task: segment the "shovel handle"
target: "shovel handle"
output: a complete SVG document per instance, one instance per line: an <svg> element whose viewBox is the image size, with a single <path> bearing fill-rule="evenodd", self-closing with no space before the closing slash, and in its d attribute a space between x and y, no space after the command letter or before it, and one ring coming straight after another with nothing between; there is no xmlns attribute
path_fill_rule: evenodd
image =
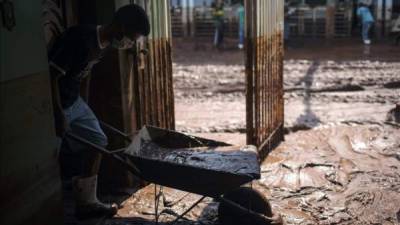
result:
<svg viewBox="0 0 400 225"><path fill-rule="evenodd" d="M108 150L103 147L93 143L85 139L70 132L67 132L65 135L70 138L80 143L90 147L90 149L97 152L101 154L110 156L121 163L124 166L134 175L144 180L139 169L134 165L130 163L127 162L124 157L118 154L123 150L121 149L113 152Z"/></svg>

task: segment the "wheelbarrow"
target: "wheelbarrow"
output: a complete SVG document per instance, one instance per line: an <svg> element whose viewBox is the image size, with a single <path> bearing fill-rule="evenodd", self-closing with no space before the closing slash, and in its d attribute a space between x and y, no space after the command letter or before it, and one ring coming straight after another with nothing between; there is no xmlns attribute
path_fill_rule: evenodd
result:
<svg viewBox="0 0 400 225"><path fill-rule="evenodd" d="M207 197L213 198L220 203L219 208L219 218L222 224L232 224L232 218L247 218L248 224L281 224L280 216L273 216L270 205L262 195L253 189L241 187L260 177L260 166L257 152L254 146L235 147L225 143L188 135L178 132L145 125L131 140L130 136L102 122L102 127L111 131L122 137L130 143L126 148L115 150L108 150L71 133L65 135L89 147L102 154L109 155L120 163L135 176L148 182L155 184L155 191L157 192L157 185L164 186L203 196L175 219L173 225L181 219L197 205ZM155 223L159 220L158 206L161 193L155 194ZM257 205L264 206L259 209L252 209Z"/></svg>

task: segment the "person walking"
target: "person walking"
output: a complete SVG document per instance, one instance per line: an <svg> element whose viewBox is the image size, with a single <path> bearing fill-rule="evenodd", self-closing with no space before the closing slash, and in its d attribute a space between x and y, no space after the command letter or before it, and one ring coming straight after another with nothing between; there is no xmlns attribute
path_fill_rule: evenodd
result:
<svg viewBox="0 0 400 225"><path fill-rule="evenodd" d="M218 49L220 49L222 46L223 41L224 37L224 6L223 1L219 0L217 0L217 1L213 3L213 14L215 25L214 44L214 46Z"/></svg>
<svg viewBox="0 0 400 225"><path fill-rule="evenodd" d="M240 2L237 11L239 26L239 40L238 47L239 49L243 49L244 45L244 38L245 14L245 10L243 4L243 2Z"/></svg>
<svg viewBox="0 0 400 225"><path fill-rule="evenodd" d="M370 10L367 4L363 3L359 3L359 6L357 10L357 15L361 21L362 25L362 35L363 43L367 45L371 44L371 41L369 37L369 33L372 26L374 22L374 19Z"/></svg>

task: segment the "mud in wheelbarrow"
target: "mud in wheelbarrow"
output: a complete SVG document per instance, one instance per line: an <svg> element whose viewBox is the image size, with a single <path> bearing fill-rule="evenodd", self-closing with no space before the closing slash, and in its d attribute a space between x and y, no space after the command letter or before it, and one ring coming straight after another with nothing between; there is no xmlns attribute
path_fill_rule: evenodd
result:
<svg viewBox="0 0 400 225"><path fill-rule="evenodd" d="M130 171L135 175L146 181L159 185L177 189L188 192L214 198L219 201L224 203L236 213L248 214L263 221L271 221L273 219L247 209L224 197L223 196L256 179L260 179L260 166L257 152L255 146L245 146L239 147L230 145L225 143L188 135L173 131L150 126L144 126L131 142L127 148L114 151L109 151L86 141L74 135L70 134L71 137L88 145L90 145L99 152L110 155L122 163ZM187 211L176 219L179 220ZM203 198L194 204L198 204Z"/></svg>
<svg viewBox="0 0 400 225"><path fill-rule="evenodd" d="M144 179L153 183L211 197L216 197L260 177L260 171L256 149L251 146L245 146L240 148L231 146L225 143L217 142L201 138L188 136L177 132L151 127L144 127L123 154L127 157L132 164L136 166Z"/></svg>

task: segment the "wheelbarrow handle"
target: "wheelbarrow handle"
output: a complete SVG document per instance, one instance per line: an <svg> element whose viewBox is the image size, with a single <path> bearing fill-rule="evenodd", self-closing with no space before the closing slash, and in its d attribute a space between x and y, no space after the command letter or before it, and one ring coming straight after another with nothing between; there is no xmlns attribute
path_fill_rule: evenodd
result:
<svg viewBox="0 0 400 225"><path fill-rule="evenodd" d="M102 121L99 121L100 124L103 129L106 129L120 136L126 140L126 141L131 142L132 142L132 139L130 135L125 133L114 127ZM133 134L135 135L138 133L136 132Z"/></svg>
<svg viewBox="0 0 400 225"><path fill-rule="evenodd" d="M127 162L122 156L118 154L123 150L121 149L114 151L110 151L101 146L100 146L85 139L70 132L67 132L65 135L70 138L80 143L90 147L90 149L97 152L101 154L110 156L121 163L124 166L134 175L144 180L139 169L134 165L130 163Z"/></svg>

